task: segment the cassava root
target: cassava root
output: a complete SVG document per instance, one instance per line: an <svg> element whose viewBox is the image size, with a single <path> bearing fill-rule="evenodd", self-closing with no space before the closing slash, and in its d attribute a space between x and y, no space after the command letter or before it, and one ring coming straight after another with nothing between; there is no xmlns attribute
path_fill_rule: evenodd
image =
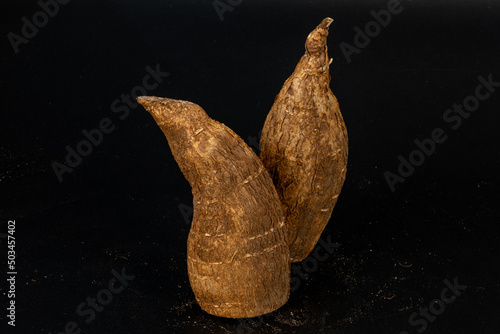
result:
<svg viewBox="0 0 500 334"><path fill-rule="evenodd" d="M200 106L190 102L150 96L137 98L138 102L151 114L165 135L173 155L184 175L192 187L194 214L187 244L187 260L189 280L197 301L203 310L213 315L232 318L254 317L271 312L282 306L288 299L290 287L290 265L283 214L278 196L271 179L260 160L238 135L226 126L210 118Z"/></svg>
<svg viewBox="0 0 500 334"><path fill-rule="evenodd" d="M260 157L271 176L278 192L283 208L291 259L292 263L302 261L313 249L330 218L345 179L348 150L348 139L346 127L336 98L329 87L330 81L329 66L332 60L328 56L326 41L332 18L325 18L316 29L311 32L307 38L305 45L306 52L301 58L292 75L288 78L277 96L264 124L260 145Z"/></svg>

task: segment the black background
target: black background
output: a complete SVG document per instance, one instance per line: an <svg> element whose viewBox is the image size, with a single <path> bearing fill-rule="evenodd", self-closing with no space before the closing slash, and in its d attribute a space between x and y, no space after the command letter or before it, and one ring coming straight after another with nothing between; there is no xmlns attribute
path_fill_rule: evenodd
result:
<svg viewBox="0 0 500 334"><path fill-rule="evenodd" d="M354 46L355 26L362 28L373 19L369 11L385 9L387 1L233 1L233 10L225 12L221 21L211 1L74 0L60 7L58 13L16 54L6 35L10 32L21 34L23 16L31 18L40 8L36 1L3 0L0 5L2 42L0 118L0 193L1 273L5 273L7 253L7 221L16 219L16 328L8 327L7 333L60 333L68 322L75 321L83 333L401 333L416 333L424 327L409 325L409 316L439 297L447 279L468 287L428 325L424 333L500 333L499 280L499 179L500 153L498 140L500 88L454 130L442 119L445 111L474 93L480 75L500 82L500 10L499 1L401 1L402 11L348 62L339 45L344 42ZM337 96L349 132L350 148L347 179L332 218L321 239L339 243L331 255L300 280L288 303L274 313L248 323L210 316L200 309L189 286L186 264L186 243L189 227L178 205L192 205L191 189L179 169L158 126L141 106L132 109L123 121L110 108L113 101L142 83L148 65L170 74L149 94L192 101L202 106L211 117L226 124L250 144L258 135L273 100L301 57L308 33L327 15L335 19L328 36L333 92ZM416 149L414 139L425 140L435 128L443 128L448 137L393 193L385 180L384 171L398 172L399 154L406 158ZM84 137L81 131L94 129L107 116L116 128L59 183L51 162L65 163L66 145L75 148ZM136 277L89 324L74 312L78 305L105 288L112 277L111 269L123 269ZM2 327L7 323L5 274L2 278Z"/></svg>

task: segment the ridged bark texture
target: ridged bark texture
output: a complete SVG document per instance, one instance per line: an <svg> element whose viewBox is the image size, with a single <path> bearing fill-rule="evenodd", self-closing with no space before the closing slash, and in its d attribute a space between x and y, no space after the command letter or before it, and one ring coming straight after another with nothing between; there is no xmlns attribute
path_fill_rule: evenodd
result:
<svg viewBox="0 0 500 334"><path fill-rule="evenodd" d="M254 317L274 311L287 301L289 294L290 275L289 252L287 245L283 214L277 193L270 177L260 160L238 135L226 126L208 117L201 107L191 102L153 97L139 97L138 101L154 118L166 137L174 157L192 188L194 212L193 220L187 243L187 260L189 279L197 301L203 310L213 315L232 318Z"/></svg>
<svg viewBox="0 0 500 334"><path fill-rule="evenodd" d="M277 96L264 125L260 145L261 150L260 157L271 176L279 194L285 216L285 222L292 263L302 261L313 249L330 218L345 179L348 150L348 139L346 127L336 98L329 87L330 82L329 67L331 61L328 56L326 39L328 35L328 27L333 20L327 17L307 38L305 46L306 52L297 65L292 75L288 78Z"/></svg>

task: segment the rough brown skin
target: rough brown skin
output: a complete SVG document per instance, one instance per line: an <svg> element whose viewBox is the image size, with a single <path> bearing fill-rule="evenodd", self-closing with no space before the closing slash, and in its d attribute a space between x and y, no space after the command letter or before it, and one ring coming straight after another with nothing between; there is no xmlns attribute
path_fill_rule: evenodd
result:
<svg viewBox="0 0 500 334"><path fill-rule="evenodd" d="M187 243L187 259L189 279L197 301L203 310L213 315L231 318L255 317L276 310L288 300L290 276L289 251L287 246L283 215L278 196L271 179L260 160L238 135L226 126L210 118L201 107L191 102L154 97L137 97L138 101L154 118L166 137L174 157L192 188L194 212L193 220Z"/></svg>
<svg viewBox="0 0 500 334"><path fill-rule="evenodd" d="M271 109L265 122L260 143L261 152L260 157L270 174L279 194L285 216L285 223L292 262L300 262L312 251L330 218L345 179L348 150L348 139L346 127L339 109L339 105L329 86L330 82L329 67L331 61L328 57L326 39L328 35L328 28L333 19L325 18L317 28L308 35L305 46L306 52L299 62L291 76L286 80Z"/></svg>

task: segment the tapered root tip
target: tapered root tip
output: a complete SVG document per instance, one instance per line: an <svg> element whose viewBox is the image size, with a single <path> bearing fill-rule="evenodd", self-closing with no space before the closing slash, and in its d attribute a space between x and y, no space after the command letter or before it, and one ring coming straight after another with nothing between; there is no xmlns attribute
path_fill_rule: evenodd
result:
<svg viewBox="0 0 500 334"><path fill-rule="evenodd" d="M167 120L171 120L175 115L186 111L193 112L198 115L205 113L202 108L196 104L188 101L165 98L153 96L140 96L135 100L140 104L150 113L158 124L163 123Z"/></svg>
<svg viewBox="0 0 500 334"><path fill-rule="evenodd" d="M170 98L165 98L153 96L140 96L138 97L137 98L137 102L145 107L147 106L145 105L158 104L168 105L179 104L190 105L194 105L194 103L188 101L172 99Z"/></svg>
<svg viewBox="0 0 500 334"><path fill-rule="evenodd" d="M183 105L196 106L196 103L191 102L187 101L171 99L165 97L149 96L137 96L137 102L141 105L148 111L151 113L155 109L154 106L163 106L168 108L166 109L173 109L177 106Z"/></svg>
<svg viewBox="0 0 500 334"><path fill-rule="evenodd" d="M138 96L137 98L137 102L143 106L145 108L146 108L155 102L156 100L160 99L162 99L155 96Z"/></svg>
<svg viewBox="0 0 500 334"><path fill-rule="evenodd" d="M323 20L320 24L319 27L321 28L328 29L331 24L334 20L332 18L328 17L324 19Z"/></svg>
<svg viewBox="0 0 500 334"><path fill-rule="evenodd" d="M313 54L317 55L322 53L326 53L326 43L327 45L326 39L329 33L329 27L333 20L332 18L328 17L323 19L321 23L309 34L306 40L306 50L309 54Z"/></svg>
<svg viewBox="0 0 500 334"><path fill-rule="evenodd" d="M143 104L148 100L151 98L148 96L138 96L137 98L137 102L142 105Z"/></svg>

